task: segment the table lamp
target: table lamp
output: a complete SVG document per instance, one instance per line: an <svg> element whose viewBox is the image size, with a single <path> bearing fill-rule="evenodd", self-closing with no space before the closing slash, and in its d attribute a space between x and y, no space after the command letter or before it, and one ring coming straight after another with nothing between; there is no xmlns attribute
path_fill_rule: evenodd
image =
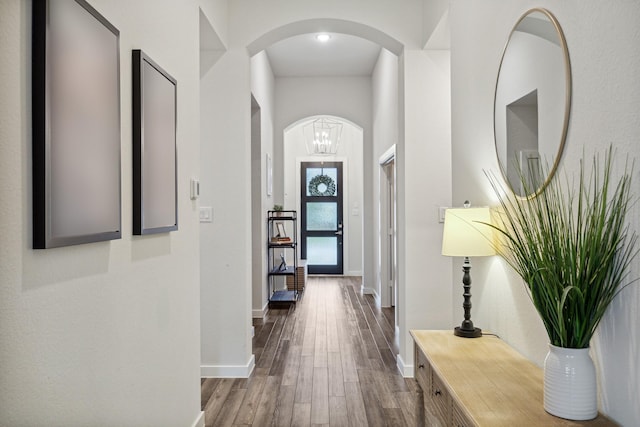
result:
<svg viewBox="0 0 640 427"><path fill-rule="evenodd" d="M471 319L471 280L470 273L471 265L468 257L486 256L495 255L493 244L493 230L488 226L481 223L491 224L490 208L486 207L471 208L451 208L446 210L443 235L442 254L446 256L453 256L464 257L463 269L463 297L464 319L461 326L454 328L454 335L467 338L481 337L482 333L480 328L475 327ZM466 207L469 202L465 202Z"/></svg>

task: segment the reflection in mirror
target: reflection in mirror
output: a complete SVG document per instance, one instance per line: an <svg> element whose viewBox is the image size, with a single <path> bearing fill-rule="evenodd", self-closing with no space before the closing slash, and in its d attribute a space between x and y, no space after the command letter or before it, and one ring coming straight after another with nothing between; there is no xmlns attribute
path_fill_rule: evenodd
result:
<svg viewBox="0 0 640 427"><path fill-rule="evenodd" d="M524 14L514 26L504 51L496 85L494 112L494 123L496 150L502 173L512 190L519 196L529 196L541 190L554 173L561 156L568 124L571 84L569 59L565 41L559 25L553 16L545 9L533 9ZM548 177L541 174L542 169L550 171Z"/></svg>
<svg viewBox="0 0 640 427"><path fill-rule="evenodd" d="M537 89L512 102L506 107L507 145L507 159L513 159L517 161L509 161L506 166L507 174L507 179L516 193L520 195L526 194L527 189L538 189L542 184L539 172L540 165L539 160L538 117L538 104Z"/></svg>

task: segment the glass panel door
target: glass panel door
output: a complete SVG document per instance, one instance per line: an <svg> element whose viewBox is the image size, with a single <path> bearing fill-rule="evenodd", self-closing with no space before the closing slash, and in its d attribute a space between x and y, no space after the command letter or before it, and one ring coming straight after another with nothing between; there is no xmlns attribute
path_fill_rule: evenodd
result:
<svg viewBox="0 0 640 427"><path fill-rule="evenodd" d="M342 209L343 194L342 181L342 162L302 162L301 170L301 257L307 260L308 274L343 274L343 244L344 232L342 220L343 216Z"/></svg>

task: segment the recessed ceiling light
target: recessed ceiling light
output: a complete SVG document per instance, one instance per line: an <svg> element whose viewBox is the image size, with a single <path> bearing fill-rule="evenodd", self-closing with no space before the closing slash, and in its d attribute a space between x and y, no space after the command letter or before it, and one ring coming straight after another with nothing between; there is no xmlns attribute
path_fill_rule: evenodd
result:
<svg viewBox="0 0 640 427"><path fill-rule="evenodd" d="M321 42L325 42L329 41L331 37L329 34L324 33L316 35L316 39Z"/></svg>

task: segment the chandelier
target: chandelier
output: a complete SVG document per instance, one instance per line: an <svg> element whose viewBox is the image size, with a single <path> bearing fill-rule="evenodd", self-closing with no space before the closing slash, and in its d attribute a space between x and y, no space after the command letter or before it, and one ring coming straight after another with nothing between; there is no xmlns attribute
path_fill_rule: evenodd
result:
<svg viewBox="0 0 640 427"><path fill-rule="evenodd" d="M328 118L319 118L307 124L303 128L305 142L308 153L314 155L333 155L337 153L342 129L342 123Z"/></svg>

